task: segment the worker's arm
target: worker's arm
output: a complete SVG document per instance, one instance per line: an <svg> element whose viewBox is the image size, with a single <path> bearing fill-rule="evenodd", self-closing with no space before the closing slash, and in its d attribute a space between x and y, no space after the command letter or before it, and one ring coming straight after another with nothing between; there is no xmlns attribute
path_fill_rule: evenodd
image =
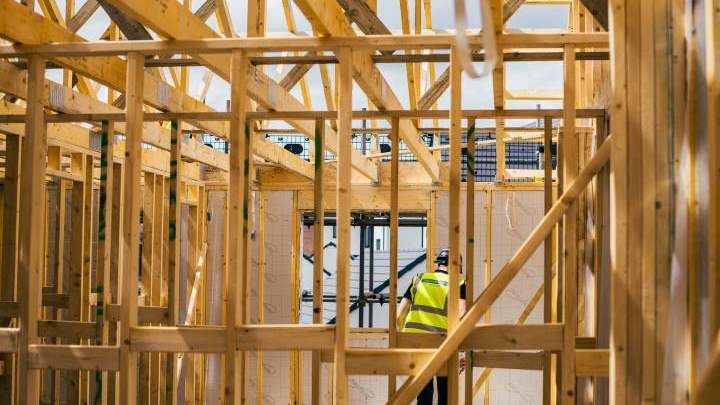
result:
<svg viewBox="0 0 720 405"><path fill-rule="evenodd" d="M462 318L466 310L466 303L465 299L460 299L459 301L458 314L459 318Z"/></svg>
<svg viewBox="0 0 720 405"><path fill-rule="evenodd" d="M396 321L397 327L398 330L402 329L407 313L409 309L409 302L410 302L407 298L403 298L401 301L397 310L397 317Z"/></svg>

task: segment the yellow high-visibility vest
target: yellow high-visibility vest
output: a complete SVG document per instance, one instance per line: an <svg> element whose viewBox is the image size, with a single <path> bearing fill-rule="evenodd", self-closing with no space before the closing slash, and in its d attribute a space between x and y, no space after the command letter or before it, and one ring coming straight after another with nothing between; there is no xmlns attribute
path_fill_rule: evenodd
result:
<svg viewBox="0 0 720 405"><path fill-rule="evenodd" d="M448 309L447 305L449 289L449 274L437 271L432 273L422 273L414 276L411 289L412 301L410 309L401 332L420 333L446 333L448 325L447 313ZM461 287L465 281L461 280Z"/></svg>

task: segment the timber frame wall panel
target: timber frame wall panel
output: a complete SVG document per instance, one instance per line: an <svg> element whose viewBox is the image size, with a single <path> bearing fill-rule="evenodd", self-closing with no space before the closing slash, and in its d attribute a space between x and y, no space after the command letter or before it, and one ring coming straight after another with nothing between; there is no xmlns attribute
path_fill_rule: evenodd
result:
<svg viewBox="0 0 720 405"><path fill-rule="evenodd" d="M717 244L718 194L709 181L717 178L717 52L717 0L704 0L704 19L684 15L677 2L611 0L608 34L580 31L556 34L503 32L503 22L522 2L492 2L500 51L542 47L561 51L565 65L563 109L506 110L503 64L494 71L495 110L463 110L458 49L448 34L419 34L420 1L416 2L416 35L356 35L351 22L336 2L296 2L319 36L231 38L235 35L224 1L201 9L217 7L225 40L178 1L107 0L122 13L168 40L87 42L75 34L77 19L66 28L52 0L40 2L45 18L13 0L0 0L0 36L25 45L0 45L1 58L27 58L25 65L1 61L0 91L4 92L0 121L5 147L2 199L2 262L0 350L4 353L0 391L17 404L38 403L41 383L51 384L55 401L62 384L71 403L101 399L122 404L200 402L210 394L231 405L262 398L263 365L274 360L273 351L292 353L287 381L292 403L303 401L303 351L312 351L311 403L320 403L324 384L337 405L353 402L348 381L354 375L388 375L388 403L408 404L435 374L449 374L450 403L459 403L458 352L467 352L469 367L486 367L478 380L466 376L466 403L483 387L488 393L491 368L544 370L543 403L575 403L603 385L584 377L608 376L611 403L660 402L675 365L690 375L669 389L674 398L711 404L717 397L717 312L699 310L718 301L717 251L707 253L698 247ZM430 255L444 238L451 247L448 336L407 336L392 326L386 331L350 329L351 212L358 210L390 212L390 323L396 317L399 215L404 212L437 216L437 193L447 193L448 222L431 224ZM463 118L472 137L475 119L495 120L498 151L503 149L506 118L545 119L542 135L548 155L554 141L560 146L555 187L551 167L542 172L545 184L505 182L500 156L498 185L461 181ZM412 52L450 50L447 83L450 89L450 110L405 110L375 65L376 52L388 54L396 48ZM251 324L251 283L264 295L265 255L266 194L290 196L291 240L290 300L284 324L265 324L264 297L258 299L257 325ZM250 61L263 51L335 53L337 111L311 111ZM313 273L313 325L299 325L300 217L303 210L316 212L315 251L321 250L324 212L334 213L338 223L336 324L323 326L323 261L316 260ZM545 216L492 279L492 221L481 245L474 222L480 200L491 218L492 202L517 191L545 189ZM164 84L156 66L145 68L150 54L185 54L231 83L230 113L217 113L187 94L187 65L181 65L177 89ZM545 247L542 281L513 324L475 325L488 314L542 243ZM261 121L286 121L316 142L313 163L258 138ZM389 120L391 154L369 157L352 149L353 119ZM604 80L577 51L611 48L613 99L611 108L587 108L596 94L586 83ZM47 66L84 76L77 88L92 93L92 80L124 93L125 111L45 79ZM485 288L472 292L465 316L459 317L459 269L463 240L468 262L480 262L476 249L484 249ZM422 142L414 120L450 118L449 163L440 162ZM609 325L590 325L585 306L595 306L584 284L588 274L612 279ZM226 214L222 239L207 230L210 192L225 192ZM184 130L202 129L230 140L228 155L185 140ZM379 111L352 111L354 80ZM585 229L598 218L601 197L611 200L609 230L595 224L592 235ZM350 19L368 30L367 20L379 21L373 1ZM260 350L258 389L250 391L250 352ZM69 189L72 212L50 207L45 192L54 187L61 206ZM577 0L570 2L573 24L587 27L590 18ZM388 347L353 347L373 332L387 337ZM413 104L435 104L419 97L418 71L411 65ZM610 190L598 190L593 178L609 164ZM259 277L253 277L251 239L259 236ZM71 216L67 250L59 245L62 216ZM544 295L543 324L525 324ZM419 162L400 163L401 139ZM213 275L204 263L206 241L223 245L211 247ZM706 24L688 34L669 23ZM586 263L589 251L611 257L608 269L599 258ZM694 348L678 343L677 330L687 331ZM686 78L683 47L687 38L689 55L706 55L688 61ZM332 362L329 385L322 382L323 364ZM553 139L553 119L564 120L557 139ZM103 133L100 148L92 143L97 128ZM39 371L50 367L70 370L61 374ZM472 276L467 279L472 290L482 284ZM401 387L394 383L398 375L409 375ZM478 49L481 36L472 36L471 48ZM335 161L325 162L325 150L335 153ZM592 328L609 336L584 336ZM149 121L171 121L170 129ZM612 135L604 136L609 114ZM251 98L263 109L251 112ZM48 238L56 238L53 259ZM202 371L213 366L217 379ZM255 216L255 192L261 201ZM69 257L68 269L57 263ZM139 304L138 286L146 297ZM82 13L94 12L92 2Z"/></svg>

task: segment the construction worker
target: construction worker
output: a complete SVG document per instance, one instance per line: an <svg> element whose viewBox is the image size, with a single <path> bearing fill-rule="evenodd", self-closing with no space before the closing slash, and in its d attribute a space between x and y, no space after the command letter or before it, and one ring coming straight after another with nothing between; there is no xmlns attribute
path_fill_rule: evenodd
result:
<svg viewBox="0 0 720 405"><path fill-rule="evenodd" d="M449 277L448 273L449 249L443 249L437 256L435 260L437 267L433 273L426 272L415 275L410 286L405 293L398 309L398 328L401 332L416 333L434 333L443 334L447 332L448 325L447 312L447 299L449 291ZM418 405L432 405L434 391L432 378L416 399ZM447 377L435 377L438 389L438 405L447 404ZM460 284L459 316L463 315L465 311L466 286L464 280ZM461 373L464 366L464 359L461 359ZM462 262L459 269L462 274Z"/></svg>

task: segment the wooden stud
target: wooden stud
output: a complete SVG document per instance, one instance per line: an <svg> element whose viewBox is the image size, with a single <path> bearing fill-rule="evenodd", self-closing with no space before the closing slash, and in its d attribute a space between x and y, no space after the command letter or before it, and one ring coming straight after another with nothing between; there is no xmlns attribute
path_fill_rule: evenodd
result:
<svg viewBox="0 0 720 405"><path fill-rule="evenodd" d="M258 242L258 254L257 297L257 322L260 326L264 324L264 300L266 264L265 241L265 218L266 214L265 201L265 193L261 191L259 195L258 228L257 238ZM261 405L263 398L263 351L257 351L257 403Z"/></svg>
<svg viewBox="0 0 720 405"><path fill-rule="evenodd" d="M141 274L141 295L142 305L148 306L151 305L151 295L153 268L153 258L154 246L152 242L155 234L155 174L145 171L143 175L142 208L142 225ZM150 381L151 377L150 372L150 353L139 353L139 382L140 388L139 403L146 404L150 402ZM187 269L193 269L190 264Z"/></svg>
<svg viewBox="0 0 720 405"><path fill-rule="evenodd" d="M709 293L710 322L709 331L711 339L716 337L720 328L720 190L714 186L720 183L720 115L718 111L720 107L720 53L717 49L720 44L720 4L715 0L705 1L706 51L707 103L708 132L707 130L709 200L708 215L709 224L708 231L708 245Z"/></svg>
<svg viewBox="0 0 720 405"><path fill-rule="evenodd" d="M171 139L170 160L168 226L167 238L168 252L167 291L168 323L172 327L179 323L179 304L180 236L181 205L179 199L181 191L181 182L182 174L181 169L182 137L181 132L182 122L174 120L171 123ZM166 357L166 367L165 396L171 404L176 404L178 400L177 395L179 384L177 377L177 366L174 353L169 353Z"/></svg>
<svg viewBox="0 0 720 405"><path fill-rule="evenodd" d="M323 301L324 239L324 207L322 203L323 199L324 157L324 135L325 121L318 118L315 122L315 150L314 205L313 252L313 324L323 324ZM312 405L319 405L321 400L321 354L318 350L312 353Z"/></svg>
<svg viewBox="0 0 720 405"><path fill-rule="evenodd" d="M20 188L22 192L22 201L19 208L19 243L17 297L20 309L18 320L20 330L17 360L17 375L22 377L17 379L17 404L39 403L40 388L40 371L29 369L29 345L39 343L37 320L40 315L40 287L42 278L44 258L43 244L37 242L43 235L43 217L37 212L43 212L45 205L45 179L47 144L46 125L43 117L44 113L42 100L45 71L45 61L42 57L34 55L28 59L27 105L25 127L25 139L21 153Z"/></svg>
<svg viewBox="0 0 720 405"><path fill-rule="evenodd" d="M113 208L112 204L115 178L113 167L113 160L115 144L114 124L103 121L101 135L100 181L98 222L98 236L96 282L95 292L97 297L96 310L96 328L97 336L95 345L110 345L109 324L105 316L106 312L106 305L111 303L110 286L112 233L114 229L113 224ZM102 372L96 375L96 392L100 393L100 398L108 399L108 372Z"/></svg>
<svg viewBox="0 0 720 405"><path fill-rule="evenodd" d="M349 400L345 353L348 345L349 323L349 298L348 294L350 270L349 264L350 250L350 224L351 168L350 161L352 153L352 145L351 141L352 129L352 54L351 48L343 47L338 50L336 54L340 62L336 69L338 73L337 84L339 89L338 104L338 144L336 194L337 247L336 284L336 335L334 351L334 405L346 405Z"/></svg>
<svg viewBox="0 0 720 405"><path fill-rule="evenodd" d="M154 216L153 220L154 228L152 240L148 241L153 244L152 271L150 291L150 305L154 307L158 307L162 306L161 297L161 290L163 286L162 275L165 263L164 256L165 240L164 236L167 231L164 223L166 199L165 194L165 177L160 175L155 175L154 196ZM155 353L151 353L150 364L150 395L151 401L155 402L160 399L161 393L165 391L165 386L161 379L165 377L165 372L161 372L161 355Z"/></svg>
<svg viewBox="0 0 720 405"><path fill-rule="evenodd" d="M448 270L449 276L448 307L447 315L448 321L448 334L452 333L456 328L459 318L460 246L460 192L462 148L461 92L462 86L461 80L462 70L457 58L458 49L454 47L451 49L450 76L450 90L451 94L450 109L450 135L449 192L449 209L448 224L449 246L450 253ZM452 370L448 374L448 404L454 405L458 403L459 377L454 370L458 369L458 357L456 352L450 356L447 364L448 370Z"/></svg>
<svg viewBox="0 0 720 405"><path fill-rule="evenodd" d="M228 196L229 213L228 262L226 324L225 377L224 399L226 404L240 404L243 381L241 381L241 356L236 350L236 341L234 328L242 323L242 315L245 310L242 306L242 293L245 289L243 276L241 272L245 260L243 256L245 237L244 233L245 219L247 214L244 210L244 184L246 180L245 165L249 163L244 160L244 152L249 136L245 115L247 110L247 75L248 69L247 56L244 51L233 51L232 55L231 108L232 115L230 135L230 178Z"/></svg>
<svg viewBox="0 0 720 405"><path fill-rule="evenodd" d="M552 118L546 117L544 121L544 212L547 213L553 205L552 149ZM544 288L543 293L543 320L546 324L552 322L552 283L553 261L553 235L552 232L544 242L544 261L543 284ZM543 405L549 405L551 402L551 386L552 382L551 363L551 353L546 353L543 372Z"/></svg>
<svg viewBox="0 0 720 405"><path fill-rule="evenodd" d="M70 297L67 314L67 319L71 321L81 321L82 295L82 287L84 268L84 254L86 245L84 239L87 235L84 231L86 221L91 221L86 216L85 206L86 190L85 178L86 168L86 160L84 154L76 153L71 156L71 171L79 177L79 181L74 181L72 186L71 201L72 218L70 248L70 259L68 293ZM71 370L67 372L66 387L68 401L74 403L80 401L80 371ZM80 340L70 339L63 342L67 344L79 344ZM91 183L86 186L91 187Z"/></svg>
<svg viewBox="0 0 720 405"><path fill-rule="evenodd" d="M93 175L94 157L90 155L84 155L85 160L83 177L85 186L83 190L84 195L83 200L84 221L82 230L83 236L82 276L80 317L81 322L90 322L90 296L92 280L92 274L91 264L93 259L92 238L93 240L92 224L93 210L94 206L93 199ZM89 374L87 370L80 370L80 398L84 401L88 401L89 389ZM82 340L81 342L85 344L89 342Z"/></svg>
<svg viewBox="0 0 720 405"><path fill-rule="evenodd" d="M294 191L292 199L291 230L291 297L300 297L300 266L301 248L300 243L301 233L300 213L298 205L298 192ZM290 403L297 404L302 403L302 395L301 374L302 372L301 359L302 352L294 351L290 353ZM298 299L292 299L290 311L292 324L299 324L299 317L300 303Z"/></svg>
<svg viewBox="0 0 720 405"><path fill-rule="evenodd" d="M475 119L470 118L468 121L466 154L467 158L466 163L466 232L465 261L464 265L466 270L465 282L466 288L466 293L465 302L473 302L474 285L475 251L475 181L476 177L475 168L476 146ZM465 353L465 405L471 405L473 398L472 388L473 382L473 356L470 350Z"/></svg>
<svg viewBox="0 0 720 405"><path fill-rule="evenodd" d="M121 403L131 405L136 403L138 354L130 350L130 329L138 325L137 310L137 293L139 253L140 180L142 161L141 149L143 104L144 56L131 52L127 58L127 88L126 93L127 119L125 148L123 205L125 210L123 214L123 232L122 249L125 259L123 265L121 288L120 354L119 394Z"/></svg>
<svg viewBox="0 0 720 405"><path fill-rule="evenodd" d="M577 223L578 209L575 205L568 209L564 220L565 244L564 256L565 260L563 316L564 332L564 349L561 357L562 381L562 388L561 403L574 403L576 398L575 377L575 356L573 355L575 338L577 334L577 287L578 261L576 248L577 244ZM564 111L563 124L565 132L563 139L563 169L565 173L564 181L568 184L572 184L577 176L578 172L578 161L577 157L578 145L575 133L575 53L573 47L567 45L565 49L564 76L564 96L563 103Z"/></svg>
<svg viewBox="0 0 720 405"><path fill-rule="evenodd" d="M390 259L389 268L389 304L388 314L389 340L388 345L391 349L397 345L397 317L398 273L398 245L399 205L399 125L398 118L394 118L391 122L391 155L390 224L390 250L389 255ZM388 398L396 391L396 376L392 375L388 375ZM429 257L426 257L426 262L430 262Z"/></svg>
<svg viewBox="0 0 720 405"><path fill-rule="evenodd" d="M614 0L609 3L610 18L612 26L618 29L611 29L611 40L615 51L611 56L613 87L611 132L613 136L613 146L610 170L611 203L610 207L611 223L610 231L611 249L611 306L610 345L610 400L619 405L628 404L626 387L627 371L627 300L628 214L627 210L628 194L628 163L627 159L628 137L627 129L628 109L626 97L628 84L626 70L628 60L626 58L626 10L622 1Z"/></svg>
<svg viewBox="0 0 720 405"><path fill-rule="evenodd" d="M485 287L489 285L492 279L492 233L493 191L489 189L486 193L485 215L486 213L485 230L485 254L484 277L484 285ZM490 375L488 374L485 383L483 402L485 405L489 405L490 401ZM492 314L491 310L488 310L483 319L486 324L490 324L492 319Z"/></svg>
<svg viewBox="0 0 720 405"><path fill-rule="evenodd" d="M2 273L0 283L0 300L5 301L16 301L15 291L19 241L18 234L18 223L20 191L21 152L22 138L18 135L9 135L5 136L5 176L3 183L2 260ZM5 372L0 377L0 394L4 398L13 398L13 372ZM4 364L6 370L12 370L13 364L13 355L9 353L2 353L0 357ZM2 321L2 326L10 325L11 319L5 317Z"/></svg>

